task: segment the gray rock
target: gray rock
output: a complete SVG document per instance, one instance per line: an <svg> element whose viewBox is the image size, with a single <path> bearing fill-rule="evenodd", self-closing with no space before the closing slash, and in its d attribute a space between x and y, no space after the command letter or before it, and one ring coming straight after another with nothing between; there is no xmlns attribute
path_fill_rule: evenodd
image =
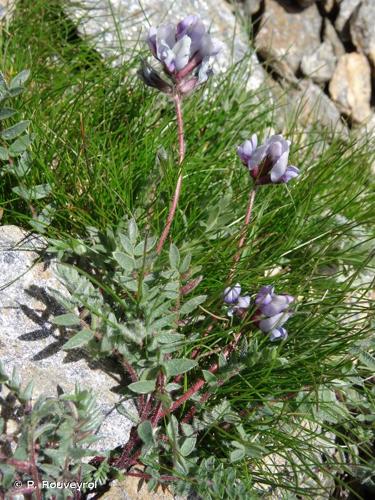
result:
<svg viewBox="0 0 375 500"><path fill-rule="evenodd" d="M340 4L339 13L336 19L335 23L335 27L339 34L342 40L347 41L350 39L349 26L349 20L356 8L360 4L361 0L342 0Z"/></svg>
<svg viewBox="0 0 375 500"><path fill-rule="evenodd" d="M244 5L244 9L245 13L251 15L251 16L256 14L260 11L262 3L262 0L245 0Z"/></svg>
<svg viewBox="0 0 375 500"><path fill-rule="evenodd" d="M344 55L339 59L333 76L329 86L329 92L333 100L337 105L341 112L352 117L353 121L359 123L363 122L369 118L371 114L370 102L371 98L371 70L370 65L365 55L353 52Z"/></svg>
<svg viewBox="0 0 375 500"><path fill-rule="evenodd" d="M374 67L375 65L375 4L374 0L363 0L359 8L354 13L350 22L350 31L352 40L358 51L363 52L370 60Z"/></svg>
<svg viewBox="0 0 375 500"><path fill-rule="evenodd" d="M175 23L189 14L198 14L210 29L213 36L225 43L225 48L220 53L214 66L214 70L223 71L229 68L233 62L242 59L249 51L248 38L244 30L239 29L229 5L223 0L171 0L160 2L153 0L100 0L82 0L78 3L71 1L66 8L66 12L77 25L79 33L90 41L93 47L105 58L109 58L113 64L118 65L133 56L134 49L137 45L141 46L147 34L150 25L156 26L162 23L170 22ZM251 56L248 80L248 89L258 89L264 80L264 72L254 52Z"/></svg>
<svg viewBox="0 0 375 500"><path fill-rule="evenodd" d="M334 130L346 138L349 133L346 125L342 122L339 110L319 86L307 80L305 80L300 83L300 89L293 90L288 94L289 106L294 112L298 112L298 117L301 124L310 125L314 123L319 123L324 127L330 130Z"/></svg>
<svg viewBox="0 0 375 500"><path fill-rule="evenodd" d="M330 80L334 72L336 64L336 58L332 44L329 40L325 40L320 46L317 51L309 55L302 56L301 69L305 76L310 76L312 80L318 83L323 83Z"/></svg>
<svg viewBox="0 0 375 500"><path fill-rule="evenodd" d="M345 50L344 46L339 37L334 27L327 17L324 20L324 41L329 41L332 45L336 58L338 58L345 54Z"/></svg>
<svg viewBox="0 0 375 500"><path fill-rule="evenodd" d="M49 293L49 289L57 290L67 297L68 292L55 275L54 264L46 261L37 262L38 251L45 247L45 242L34 235L29 234L15 226L0 226L0 358L6 370L10 375L14 366L18 369L24 385L33 379L35 385L34 398L42 394L49 396L56 396L57 384L66 392L73 392L76 382L83 388L93 389L97 400L98 407L103 415L104 420L99 432L101 438L95 446L98 450L108 450L125 443L128 439L132 423L113 408L119 400L119 396L112 391L120 386L120 377L111 367L105 371L85 357L84 352L66 352L61 349L65 340L60 332L51 322L53 315L64 313Z"/></svg>
<svg viewBox="0 0 375 500"><path fill-rule="evenodd" d="M306 54L311 54L319 48L320 44L320 33L322 24L322 20L316 5L314 4L303 10L292 10L290 2L271 0L265 0L265 9L260 28L255 41L257 49L261 55L281 75L287 74L290 70L293 74L298 70L302 57Z"/></svg>

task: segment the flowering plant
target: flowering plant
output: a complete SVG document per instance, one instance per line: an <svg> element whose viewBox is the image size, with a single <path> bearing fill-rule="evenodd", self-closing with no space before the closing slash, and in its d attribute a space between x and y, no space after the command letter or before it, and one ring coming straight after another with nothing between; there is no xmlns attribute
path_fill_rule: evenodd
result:
<svg viewBox="0 0 375 500"><path fill-rule="evenodd" d="M146 84L168 94L176 92L180 94L187 94L194 90L198 85L206 81L212 73L210 63L212 58L220 52L222 45L219 41L213 39L198 16L190 15L181 21L175 26L171 24L163 25L157 28L153 27L150 28L147 40L150 49L153 55L161 64L164 72L170 82L165 81L150 65L144 62L140 71L140 75Z"/></svg>
<svg viewBox="0 0 375 500"><path fill-rule="evenodd" d="M17 32L32 28L20 17L4 47L12 56L4 65L1 159L3 208L0 212L3 222L16 221L33 208L32 229L44 230L49 243L46 265L52 265L65 286L56 290L28 290L50 306L57 300L65 313L53 318L20 305L39 330L19 337L14 345L51 334L52 349L77 350L66 355L66 362L81 357L109 371L114 384L110 407L95 407L94 398L83 389L71 394L32 402L30 385L20 384L18 376L0 372L2 395L0 423L0 495L34 495L38 500L63 493L46 489L42 482L98 480L98 495L124 474L141 478L151 491L161 485L186 496L192 491L206 500L254 498L271 494L280 499L289 494L320 496L326 480L338 471L341 485L344 471L363 470L356 460L349 464L349 454L365 457L363 443L370 442L371 408L366 393L371 395L373 364L366 314L369 287L357 285L373 254L369 238L361 245L356 239L369 236L365 224L372 219L374 202L364 193L369 192L365 167L369 161L361 145L357 151L341 141L328 145L317 156L315 147L323 143L308 130L309 144L303 150L304 161L313 157L301 183L289 157L295 149L285 136L263 134L273 113L267 99L246 90L242 69L248 70L247 60L237 65L200 95L197 91L211 73L216 43L194 15L173 27L152 29L147 40L151 53L139 72L146 82L163 93L160 100L134 83L134 61L124 61L119 89L118 72L111 72L99 61L89 61L95 71L71 61L71 49L61 48L58 86L52 77L43 82L44 107L40 108L40 92L29 91L23 110L37 106L32 134L8 103L21 92L26 74L13 78L21 50L32 51L32 74L45 76L46 68L40 64L51 44L27 44L23 47ZM112 450L96 449L96 438L105 433L99 414L115 421ZM241 167L234 149L250 127L259 133L237 148L245 168ZM64 490L64 495L79 500L89 492ZM17 12L41 11L23 2ZM9 197L14 176L23 185ZM177 135L167 106L175 106ZM48 72L52 76L56 61L52 52ZM42 196L49 196L52 210L47 211ZM188 123L189 142L185 143L184 121ZM53 181L30 189L32 182ZM6 308L3 329L12 310ZM15 479L23 484L21 488L11 486ZM183 179L187 189L180 201ZM56 339L52 324L59 326ZM362 446L358 454L352 444Z"/></svg>

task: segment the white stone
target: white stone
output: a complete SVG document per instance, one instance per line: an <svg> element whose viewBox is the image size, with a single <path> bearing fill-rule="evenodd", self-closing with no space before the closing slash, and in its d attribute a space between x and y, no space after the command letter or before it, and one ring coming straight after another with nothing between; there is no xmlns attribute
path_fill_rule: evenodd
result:
<svg viewBox="0 0 375 500"><path fill-rule="evenodd" d="M101 450L113 449L127 441L132 423L128 419L118 413L114 408L119 401L119 396L114 392L121 384L121 379L114 368L112 372L93 362L81 351L63 351L62 347L66 339L51 322L52 317L64 312L49 294L49 289L57 290L67 297L69 293L56 277L54 270L54 263L43 260L38 262L39 251L45 247L45 241L14 226L0 226L0 358L6 372L10 375L14 366L18 370L24 387L30 380L34 381L34 399L43 394L47 396L56 396L58 384L65 392L73 392L77 382L83 389L92 389L96 397L98 406L103 416L104 420L99 432L101 439L95 444L95 448Z"/></svg>
<svg viewBox="0 0 375 500"><path fill-rule="evenodd" d="M334 27L327 17L324 20L324 41L329 41L333 48L336 58L338 58L345 54L345 50L344 46L337 33Z"/></svg>
<svg viewBox="0 0 375 500"><path fill-rule="evenodd" d="M285 8L285 5L274 0L265 0L265 8L261 23L260 29L255 38L255 44L257 49L261 55L281 76L285 76L288 71L295 73L299 68L303 56L307 54L311 54L319 48L321 42L320 37L322 22L317 6L313 4L309 7L303 10L291 11Z"/></svg>
<svg viewBox="0 0 375 500"><path fill-rule="evenodd" d="M329 40L325 40L320 46L317 51L309 55L303 56L301 63L301 69L303 73L317 83L323 83L329 81L331 78L335 69L336 63L336 58L332 44Z"/></svg>
<svg viewBox="0 0 375 500"><path fill-rule="evenodd" d="M339 33L342 39L346 41L350 38L349 34L348 23L352 15L356 8L360 4L361 0L342 0L339 9L339 13L336 19L335 24L336 29Z"/></svg>
<svg viewBox="0 0 375 500"><path fill-rule="evenodd" d="M329 86L329 90L331 97L343 114L350 115L354 122L360 123L365 121L370 117L371 111L370 105L371 95L371 69L367 58L362 54L354 52L342 55L339 60Z"/></svg>
<svg viewBox="0 0 375 500"><path fill-rule="evenodd" d="M350 29L352 40L358 51L363 52L370 60L374 67L375 65L375 0L363 0L359 9L356 10L351 19L350 24Z"/></svg>

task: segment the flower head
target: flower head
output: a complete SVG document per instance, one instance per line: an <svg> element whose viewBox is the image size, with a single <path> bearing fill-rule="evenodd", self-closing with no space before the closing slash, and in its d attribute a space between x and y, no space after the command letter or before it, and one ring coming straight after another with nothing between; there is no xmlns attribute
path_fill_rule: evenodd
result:
<svg viewBox="0 0 375 500"><path fill-rule="evenodd" d="M210 34L206 32L206 28L198 16L190 15L185 18L175 26L171 24L162 25L157 28L154 27L150 28L147 40L150 49L153 55L162 65L164 71L172 81L177 86L180 93L189 93L198 85L207 80L212 72L210 65L210 59L218 54L222 47L221 43L213 39Z"/></svg>
<svg viewBox="0 0 375 500"><path fill-rule="evenodd" d="M223 297L225 303L231 306L228 311L228 316L234 316L232 315L242 316L247 309L249 308L251 300L249 295L241 296L241 285L238 283L232 287L228 287L224 290Z"/></svg>
<svg viewBox="0 0 375 500"><path fill-rule="evenodd" d="M272 135L264 144L257 146L258 143L256 134L254 134L250 140L245 141L242 145L237 148L237 152L242 162L248 169L250 174L257 185L275 183L287 183L293 178L299 176L299 168L288 164L290 145L290 141L285 140L281 135Z"/></svg>
<svg viewBox="0 0 375 500"><path fill-rule="evenodd" d="M290 304L294 301L294 297L286 294L280 295L275 294L273 286L266 286L261 288L256 297L255 301L258 307L262 314L269 317L284 311L288 308L289 304Z"/></svg>
<svg viewBox="0 0 375 500"><path fill-rule="evenodd" d="M271 341L282 340L287 338L287 332L283 326L290 317L292 313L288 306L295 301L293 296L285 294L275 294L273 286L268 285L262 287L256 296L255 301L257 308L254 316L255 322L260 329L265 333L269 333L269 337Z"/></svg>

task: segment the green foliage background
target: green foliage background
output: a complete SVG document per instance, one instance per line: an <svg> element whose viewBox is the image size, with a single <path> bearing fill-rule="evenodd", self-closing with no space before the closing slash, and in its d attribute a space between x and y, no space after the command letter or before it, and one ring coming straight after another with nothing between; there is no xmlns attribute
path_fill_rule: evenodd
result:
<svg viewBox="0 0 375 500"><path fill-rule="evenodd" d="M245 290L254 295L263 284L275 284L276 290L297 296L296 314L288 322L289 340L274 346L248 322L233 325L230 330L219 324L203 339L208 320L195 326L182 354L186 357L199 345L203 354L224 346L235 332L246 330L248 339L245 366L239 375L217 389L205 411L209 411L226 399L235 413L247 410L240 427L227 429L212 417L207 431L200 435L196 446L201 460L214 456L225 465L232 461L236 474L255 495L264 495L263 490L305 495L321 493L326 487L321 475L335 476L337 490L343 488L343 471L372 485L367 463L371 454L374 360L371 333L373 319L374 221L375 205L373 172L374 144L357 135L347 140L315 125L304 131L295 123L282 133L293 140L291 163L301 168L302 176L286 186L269 186L259 189L246 248L235 276ZM23 119L30 119L33 138L30 169L24 181L27 187L49 184L53 192L46 198L32 201L33 210L40 214L48 202L53 208L53 225L43 229L46 235L61 242L60 256L90 274L93 267L99 272L96 278L107 290L112 307L116 307L115 284L108 283L108 269L85 251L90 227L115 228L126 219L136 218L141 234L161 234L176 179L176 132L173 107L168 99L143 86L136 76L140 54L118 69L108 67L88 45L77 37L73 26L65 17L59 2L21 2L13 22L1 35L1 71L10 79L26 67L31 69L31 82L22 98L15 98L20 112L7 125ZM183 191L171 234L183 257L191 252L194 266L199 266L203 279L195 293L208 295L203 308L225 317L221 297L244 215L250 182L234 151L236 146L255 131L264 139L280 111L265 88L255 93L246 92L243 78L246 60L184 102L187 153L184 165ZM0 186L2 223L30 227L30 206L11 189L18 183L13 175L3 175ZM294 473L275 472L266 460L276 454L285 458ZM334 441L339 451L322 465L318 451ZM217 491L201 493L220 499L222 485L230 480L218 472ZM160 258L161 265L168 265L168 251ZM194 374L185 374L186 388ZM202 475L210 474L202 465Z"/></svg>

